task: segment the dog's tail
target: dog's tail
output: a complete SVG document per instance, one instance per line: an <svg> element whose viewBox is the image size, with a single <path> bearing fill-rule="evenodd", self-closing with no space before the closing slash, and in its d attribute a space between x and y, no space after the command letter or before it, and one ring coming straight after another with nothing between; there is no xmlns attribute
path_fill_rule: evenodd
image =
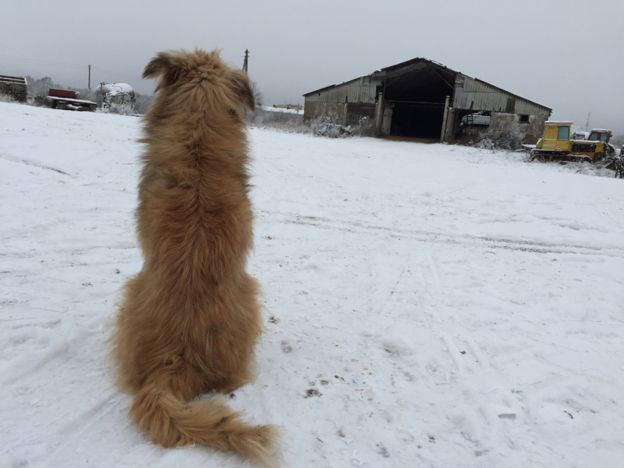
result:
<svg viewBox="0 0 624 468"><path fill-rule="evenodd" d="M130 412L131 417L141 429L145 430L153 441L167 447L196 443L206 445L221 451L234 452L263 466L275 466L275 456L271 447L277 435L275 427L269 425L251 426L241 421L241 415L228 407L221 396L205 401L187 402L177 397L170 389L154 384L146 384L137 393Z"/></svg>

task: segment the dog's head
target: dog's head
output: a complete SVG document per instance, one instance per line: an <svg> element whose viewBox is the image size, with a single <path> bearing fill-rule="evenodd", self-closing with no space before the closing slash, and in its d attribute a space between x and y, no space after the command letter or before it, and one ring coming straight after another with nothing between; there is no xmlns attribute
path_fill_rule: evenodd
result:
<svg viewBox="0 0 624 468"><path fill-rule="evenodd" d="M158 79L158 99L161 103L174 102L177 107L184 103L194 106L200 106L204 109L213 113L221 112L240 117L240 112L243 107L253 111L255 106L254 94L247 76L243 71L234 69L225 64L220 58L218 50L207 52L203 50L197 49L193 52L185 51L171 51L158 53L146 66L142 77Z"/></svg>

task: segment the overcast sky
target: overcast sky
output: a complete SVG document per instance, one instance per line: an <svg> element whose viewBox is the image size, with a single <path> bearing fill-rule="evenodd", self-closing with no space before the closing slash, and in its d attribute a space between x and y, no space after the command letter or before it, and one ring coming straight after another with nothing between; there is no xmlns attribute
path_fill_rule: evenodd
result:
<svg viewBox="0 0 624 468"><path fill-rule="evenodd" d="M155 0L151 1L3 0L0 18L0 73L29 74L35 77L50 76L57 82L70 86L87 87L87 65L92 63L92 83L119 81L131 83L138 92L152 93L153 84L140 78L143 67L155 52L165 49L202 47L208 49L221 48L226 61L241 67L245 47L250 50L250 74L263 93L266 104L303 102L302 93L369 73L380 68L416 57L425 57L553 108L553 118L573 120L583 127L590 111L592 127L609 127L624 134L624 0L477 0L333 1L265 0L259 1Z"/></svg>

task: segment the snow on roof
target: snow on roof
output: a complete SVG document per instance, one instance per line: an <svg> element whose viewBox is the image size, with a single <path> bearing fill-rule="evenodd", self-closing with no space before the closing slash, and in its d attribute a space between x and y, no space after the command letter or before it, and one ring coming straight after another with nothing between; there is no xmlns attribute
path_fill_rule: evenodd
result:
<svg viewBox="0 0 624 468"><path fill-rule="evenodd" d="M261 106L262 110L270 112L279 112L284 113L299 114L303 114L303 109L291 108L276 107L270 106Z"/></svg>
<svg viewBox="0 0 624 468"><path fill-rule="evenodd" d="M60 101L70 103L79 103L96 105L97 103L93 101L89 100L73 98L60 97L56 96L45 96L46 100L53 101Z"/></svg>
<svg viewBox="0 0 624 468"><path fill-rule="evenodd" d="M574 123L571 121L547 121L544 123L548 124L565 125L571 125Z"/></svg>
<svg viewBox="0 0 624 468"><path fill-rule="evenodd" d="M134 92L132 86L126 83L109 83L102 85L102 89L106 92L112 95L125 94L130 94Z"/></svg>

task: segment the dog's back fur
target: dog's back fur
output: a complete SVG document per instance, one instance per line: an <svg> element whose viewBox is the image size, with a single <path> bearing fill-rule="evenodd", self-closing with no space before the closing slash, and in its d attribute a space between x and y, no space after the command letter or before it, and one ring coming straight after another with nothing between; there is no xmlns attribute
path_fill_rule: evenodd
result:
<svg viewBox="0 0 624 468"><path fill-rule="evenodd" d="M256 281L245 272L246 260L252 241L252 214L248 194L247 153L243 107L254 109L253 94L245 74L223 64L217 52L161 52L145 67L144 78L158 78L158 93L145 118L143 169L139 188L138 233L144 256L142 271L127 283L124 301L120 308L114 340L114 353L119 365L119 384L135 395L130 416L154 441L168 447L192 443L204 444L225 451L232 451L260 463L272 464L271 444L276 434L272 426L249 426L219 397L207 401L190 402L198 394L213 390L229 392L251 380L254 345L261 330Z"/></svg>

